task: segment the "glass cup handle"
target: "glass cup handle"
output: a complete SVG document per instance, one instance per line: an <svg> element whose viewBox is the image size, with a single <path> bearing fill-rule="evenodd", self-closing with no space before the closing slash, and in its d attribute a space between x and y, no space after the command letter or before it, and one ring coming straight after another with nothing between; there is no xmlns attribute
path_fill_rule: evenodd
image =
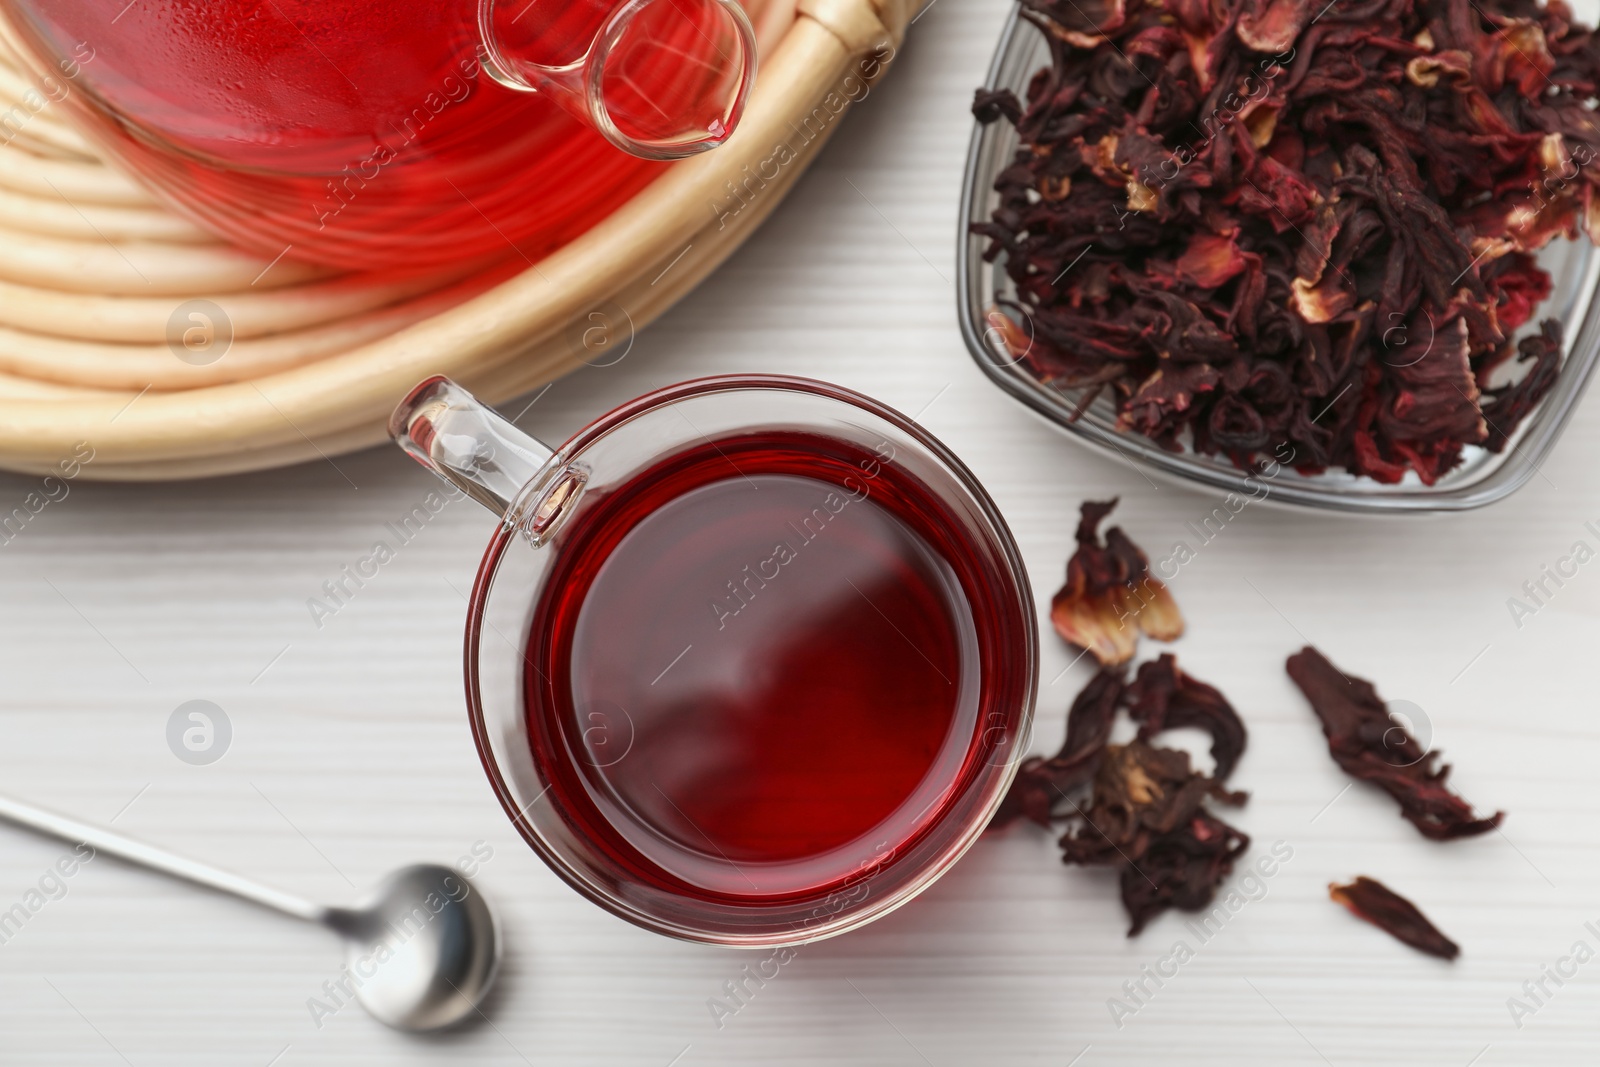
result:
<svg viewBox="0 0 1600 1067"><path fill-rule="evenodd" d="M483 71L500 85L518 92L542 92L575 117L588 124L620 150L648 159L673 161L723 144L738 122L755 75L757 50L753 27L739 0L621 0L579 56L561 64L543 63L521 54L507 43L496 25L496 13L514 4L523 6L513 23L536 4L569 4L573 0L478 0L477 16ZM676 66L673 81L649 87L659 91L660 100L640 88L630 68L639 58ZM663 27L655 21L664 11L680 20L676 28L689 46L658 38ZM693 32L681 33L686 20ZM614 88L619 82L635 92Z"/></svg>
<svg viewBox="0 0 1600 1067"><path fill-rule="evenodd" d="M391 415L388 427L391 436L412 458L510 523L521 521L534 490L545 486L554 451L518 429L448 378L436 375L415 386Z"/></svg>

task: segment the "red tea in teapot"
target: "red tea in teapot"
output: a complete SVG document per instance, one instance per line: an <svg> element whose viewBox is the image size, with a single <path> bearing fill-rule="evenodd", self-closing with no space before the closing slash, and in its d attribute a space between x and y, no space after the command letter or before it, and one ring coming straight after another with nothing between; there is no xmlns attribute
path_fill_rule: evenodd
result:
<svg viewBox="0 0 1600 1067"><path fill-rule="evenodd" d="M658 174L660 166L624 152L577 118L584 86L512 88L481 63L480 0L216 0L129 4L124 0L0 0L38 64L71 89L64 100L83 128L124 164L211 229L271 257L282 253L351 268L411 267L483 257L539 257L590 227ZM667 0L643 5L614 43L597 89L613 140L657 141L687 124L709 138L726 135L716 110L728 95L726 7L715 0ZM520 73L583 59L618 0L481 0L497 48Z"/></svg>
<svg viewBox="0 0 1600 1067"><path fill-rule="evenodd" d="M986 598L972 583L976 570L942 535L938 500L888 458L796 432L712 443L674 458L611 493L573 522L532 625L524 692L535 759L554 784L547 799L641 881L706 898L781 897L839 883L901 848L943 815L974 760L984 706L979 660Z"/></svg>

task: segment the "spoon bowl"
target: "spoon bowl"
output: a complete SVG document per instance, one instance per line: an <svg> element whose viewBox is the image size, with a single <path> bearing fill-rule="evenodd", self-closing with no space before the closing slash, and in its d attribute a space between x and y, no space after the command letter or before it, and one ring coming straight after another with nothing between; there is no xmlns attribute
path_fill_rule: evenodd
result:
<svg viewBox="0 0 1600 1067"><path fill-rule="evenodd" d="M473 1015L493 984L501 957L500 930L485 899L460 872L437 864L408 865L390 875L361 906L348 909L330 909L325 923L346 938L346 968L357 999L372 1016L393 1028L410 1031L430 1031L452 1026Z"/></svg>

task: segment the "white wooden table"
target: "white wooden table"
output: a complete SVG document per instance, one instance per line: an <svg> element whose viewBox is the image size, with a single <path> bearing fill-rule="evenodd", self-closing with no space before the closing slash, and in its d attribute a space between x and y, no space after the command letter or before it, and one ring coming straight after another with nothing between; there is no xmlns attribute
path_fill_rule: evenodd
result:
<svg viewBox="0 0 1600 1067"><path fill-rule="evenodd" d="M1600 517L1600 399L1591 396L1542 474L1506 505L1460 518L1382 524L1251 508L1181 572L1174 588L1192 628L1176 647L1186 668L1223 689L1249 722L1250 748L1233 781L1253 795L1236 819L1261 854L1281 839L1294 857L1208 942L1172 913L1130 941L1110 873L1063 868L1047 835L1024 828L984 841L923 898L869 928L806 949L719 1030L706 1004L749 958L644 934L579 899L519 843L489 792L464 723L459 650L466 591L492 520L467 503L451 505L319 629L306 603L433 487L427 474L390 449L225 481L139 487L76 483L0 552L0 789L318 898L345 899L402 863L493 850L477 878L506 923L510 958L487 1024L426 1041L386 1031L353 1006L315 1024L307 1005L343 962L325 934L100 858L57 883L44 877L66 849L0 828L0 912L44 883L56 895L0 946L0 1063L164 1065L371 1064L1007 1064L1565 1064L1591 1061L1600 1029L1600 962L1589 962L1515 1025L1507 1002L1581 940L1600 950L1600 812L1594 666L1600 627L1600 563L1589 563L1518 629L1506 601L1580 539L1600 547L1583 523ZM1069 551L1079 501L1121 493L1118 520L1155 555L1216 503L1086 453L1024 414L977 373L956 332L953 293L956 206L971 100L1007 9L1002 0L941 0L917 23L896 74L874 92L763 231L699 292L644 334L621 363L561 380L520 417L528 430L553 441L633 395L691 376L749 370L792 372L841 382L913 413L964 457L997 498L1027 557L1042 618ZM1394 802L1339 772L1282 661L1309 639L1343 667L1424 708L1464 795L1485 809L1509 811L1503 834L1435 846L1398 818ZM1419 902L1465 950L1453 966L1415 954L1327 901L1325 883L1359 873L1373 874ZM172 710L197 698L224 708L234 733L225 757L204 767L177 760L165 740ZM1065 706L1088 673L1046 629L1036 750L1059 745ZM1195 956L1117 1027L1107 1003L1182 938ZM0 475L0 510L10 510L37 482Z"/></svg>

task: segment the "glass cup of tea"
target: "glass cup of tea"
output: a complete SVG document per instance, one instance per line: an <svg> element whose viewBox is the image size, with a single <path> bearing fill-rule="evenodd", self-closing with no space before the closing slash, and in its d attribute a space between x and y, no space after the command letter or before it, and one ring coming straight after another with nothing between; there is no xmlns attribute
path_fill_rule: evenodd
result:
<svg viewBox="0 0 1600 1067"><path fill-rule="evenodd" d="M1029 732L1036 687L1037 633L1028 581L1016 546L993 501L956 456L909 418L847 389L801 378L747 375L693 380L640 397L598 419L556 450L531 439L444 377L421 382L393 413L390 434L416 460L501 516L471 591L465 642L466 697L475 740L490 782L519 833L560 877L602 907L645 928L686 940L740 947L792 945L842 933L889 912L932 884L976 839L1002 800Z"/></svg>

